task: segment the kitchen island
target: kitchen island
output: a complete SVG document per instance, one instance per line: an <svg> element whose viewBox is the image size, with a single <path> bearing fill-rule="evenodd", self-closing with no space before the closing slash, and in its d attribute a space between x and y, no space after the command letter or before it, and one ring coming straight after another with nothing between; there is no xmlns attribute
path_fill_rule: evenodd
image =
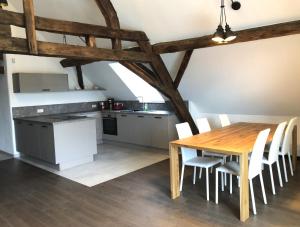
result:
<svg viewBox="0 0 300 227"><path fill-rule="evenodd" d="M55 169L62 170L93 161L93 156L97 154L96 119L79 116L51 115L53 116L44 116L20 118L15 118L15 127L17 150L23 156L28 156L39 161L43 161L46 164L51 164Z"/></svg>

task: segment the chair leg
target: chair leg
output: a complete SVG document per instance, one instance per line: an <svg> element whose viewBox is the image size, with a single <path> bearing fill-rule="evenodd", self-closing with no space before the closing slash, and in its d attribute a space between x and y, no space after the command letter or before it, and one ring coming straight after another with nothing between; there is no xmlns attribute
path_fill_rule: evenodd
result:
<svg viewBox="0 0 300 227"><path fill-rule="evenodd" d="M182 191L183 184L183 180L184 174L185 165L183 163L182 167L181 176L180 187L180 191Z"/></svg>
<svg viewBox="0 0 300 227"><path fill-rule="evenodd" d="M228 174L224 173L225 179L225 186L227 186L227 175ZM226 157L223 157L223 164L227 163L226 162Z"/></svg>
<svg viewBox="0 0 300 227"><path fill-rule="evenodd" d="M215 203L218 204L218 173L219 173L216 169L216 178L215 176L216 180L216 184L215 189L216 187L215 191L216 189L215 194L216 192L215 197Z"/></svg>
<svg viewBox="0 0 300 227"><path fill-rule="evenodd" d="M259 174L260 180L262 191L264 202L264 204L267 204L267 202L265 190L263 178L262 173Z"/></svg>
<svg viewBox="0 0 300 227"><path fill-rule="evenodd" d="M196 166L194 167L193 180L193 184L197 183L196 182Z"/></svg>
<svg viewBox="0 0 300 227"><path fill-rule="evenodd" d="M283 187L282 179L280 167L279 162L279 160L276 161L277 165L277 168L279 180L280 186Z"/></svg>
<svg viewBox="0 0 300 227"><path fill-rule="evenodd" d="M230 174L230 194L232 194L232 174Z"/></svg>
<svg viewBox="0 0 300 227"><path fill-rule="evenodd" d="M274 180L273 175L272 164L269 165L270 176L271 180L272 190L273 195L277 194L276 193L275 191Z"/></svg>
<svg viewBox="0 0 300 227"><path fill-rule="evenodd" d="M291 173L292 177L294 175L293 172L293 168L291 158L290 152L288 152L288 156L290 168Z"/></svg>
<svg viewBox="0 0 300 227"><path fill-rule="evenodd" d="M283 166L285 178L285 181L288 182L287 172L285 159L285 155L282 155Z"/></svg>
<svg viewBox="0 0 300 227"><path fill-rule="evenodd" d="M224 190L224 175L221 171L221 186L222 188L221 189L223 193Z"/></svg>
<svg viewBox="0 0 300 227"><path fill-rule="evenodd" d="M250 191L251 195L252 205L254 215L256 215L257 214L256 209L255 201L253 187L252 178L250 181Z"/></svg>
<svg viewBox="0 0 300 227"><path fill-rule="evenodd" d="M202 168L200 168L199 177L200 180L202 176Z"/></svg>
<svg viewBox="0 0 300 227"><path fill-rule="evenodd" d="M209 201L209 168L206 168L206 181L207 195L207 201Z"/></svg>

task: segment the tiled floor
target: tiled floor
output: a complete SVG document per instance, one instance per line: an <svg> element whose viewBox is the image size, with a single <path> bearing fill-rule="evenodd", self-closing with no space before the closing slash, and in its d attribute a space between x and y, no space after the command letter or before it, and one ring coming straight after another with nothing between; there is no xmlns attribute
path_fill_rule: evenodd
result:
<svg viewBox="0 0 300 227"><path fill-rule="evenodd" d="M168 150L163 150L125 144L119 144L111 143L111 144L98 145L98 153L95 157L95 161L93 163L85 164L80 166L65 170L59 171L46 167L40 163L27 159L22 161L26 162L46 170L89 187L95 186L96 185L124 175L167 159L168 159Z"/></svg>

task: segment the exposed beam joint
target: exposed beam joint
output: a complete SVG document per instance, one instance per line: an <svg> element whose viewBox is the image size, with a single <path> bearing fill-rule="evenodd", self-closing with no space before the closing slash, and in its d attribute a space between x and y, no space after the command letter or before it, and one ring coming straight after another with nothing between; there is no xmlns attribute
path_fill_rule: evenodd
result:
<svg viewBox="0 0 300 227"><path fill-rule="evenodd" d="M32 54L38 54L37 40L36 35L35 21L34 8L33 0L23 0L23 6L25 18L26 35L27 37L29 52Z"/></svg>
<svg viewBox="0 0 300 227"><path fill-rule="evenodd" d="M218 46L225 45L229 45L237 43L253 41L258 40L278 37L297 34L300 34L300 20L295 21L277 24L242 30L236 32L237 38L232 41L227 43L221 44L216 43L211 40L212 36L213 35L209 35L201 37L175 41L160 43L153 45L153 52L157 54L170 53L183 51L202 48Z"/></svg>
<svg viewBox="0 0 300 227"><path fill-rule="evenodd" d="M88 47L96 47L96 40L95 36L91 35L87 35L86 38L86 43Z"/></svg>
<svg viewBox="0 0 300 227"><path fill-rule="evenodd" d="M103 15L105 19L107 26L114 29L120 29L120 25L118 17L113 5L112 4L110 0L95 0L95 1ZM113 49L122 49L122 44L120 39L117 39L113 38L112 41L112 45Z"/></svg>
<svg viewBox="0 0 300 227"><path fill-rule="evenodd" d="M185 54L179 69L176 77L174 81L174 84L175 88L178 88L182 78L187 68L191 57L193 53L193 50L187 50Z"/></svg>

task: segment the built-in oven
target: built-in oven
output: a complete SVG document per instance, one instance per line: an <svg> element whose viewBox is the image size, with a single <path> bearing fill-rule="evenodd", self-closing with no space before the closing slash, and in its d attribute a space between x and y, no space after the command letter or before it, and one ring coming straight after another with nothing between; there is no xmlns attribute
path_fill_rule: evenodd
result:
<svg viewBox="0 0 300 227"><path fill-rule="evenodd" d="M110 135L118 135L117 120L115 114L103 114L103 134Z"/></svg>

